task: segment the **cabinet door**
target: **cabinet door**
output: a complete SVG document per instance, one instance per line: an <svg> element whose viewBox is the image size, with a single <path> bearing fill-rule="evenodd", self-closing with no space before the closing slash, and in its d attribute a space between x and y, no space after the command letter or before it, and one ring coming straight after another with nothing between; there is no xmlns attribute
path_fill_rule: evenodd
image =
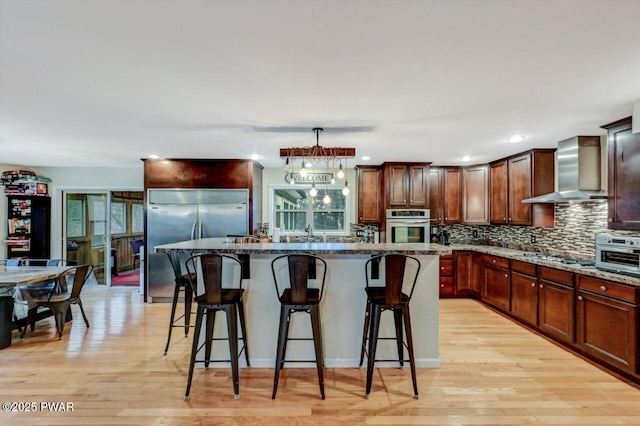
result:
<svg viewBox="0 0 640 426"><path fill-rule="evenodd" d="M463 192L462 197L463 223L468 224L489 224L489 166L483 165L463 169Z"/></svg>
<svg viewBox="0 0 640 426"><path fill-rule="evenodd" d="M538 320L539 328L555 338L555 339L569 343L573 343L575 339L574 326L574 289L571 287L552 282L544 279L539 279L539 289Z"/></svg>
<svg viewBox="0 0 640 426"><path fill-rule="evenodd" d="M431 225L444 223L444 199L444 173L443 169L435 168L430 168L428 174L429 178L428 182L429 190L428 194L429 203L428 207L430 210Z"/></svg>
<svg viewBox="0 0 640 426"><path fill-rule="evenodd" d="M537 325L538 307L538 289L537 278L516 272L512 272L511 283L511 313L519 319L532 325Z"/></svg>
<svg viewBox="0 0 640 426"><path fill-rule="evenodd" d="M382 212L382 170L378 167L357 167L358 205L358 223L380 223Z"/></svg>
<svg viewBox="0 0 640 426"><path fill-rule="evenodd" d="M508 206L507 202L508 198L508 178L507 161L505 160L490 165L490 224L507 224Z"/></svg>
<svg viewBox="0 0 640 426"><path fill-rule="evenodd" d="M629 118L608 129L608 198L609 222L608 227L612 229L631 230L640 230L640 133L632 134L631 119Z"/></svg>
<svg viewBox="0 0 640 426"><path fill-rule="evenodd" d="M508 311L510 303L510 275L508 269L499 268L489 264L484 264L484 270L485 276L483 294L482 296L484 301L498 308Z"/></svg>
<svg viewBox="0 0 640 426"><path fill-rule="evenodd" d="M390 165L385 167L385 176L387 187L387 191L388 195L387 200L388 207L403 207L407 205L408 182L407 175L407 167L402 165Z"/></svg>
<svg viewBox="0 0 640 426"><path fill-rule="evenodd" d="M416 166L408 166L409 192L409 206L416 208L426 208L428 201L428 182L427 178L428 174L428 166Z"/></svg>
<svg viewBox="0 0 640 426"><path fill-rule="evenodd" d="M531 154L525 154L508 160L508 207L508 220L510 225L531 225L531 205L522 203L523 199L531 198L532 194L531 187Z"/></svg>
<svg viewBox="0 0 640 426"><path fill-rule="evenodd" d="M482 276L480 275L481 263L481 254L467 251L456 251L456 294L471 294L479 296L480 294Z"/></svg>
<svg viewBox="0 0 640 426"><path fill-rule="evenodd" d="M445 192L444 197L444 224L454 224L462 222L461 205L462 174L460 168L444 168L444 188Z"/></svg>
<svg viewBox="0 0 640 426"><path fill-rule="evenodd" d="M638 366L638 339L637 306L610 298L597 295L583 290L579 290L577 309L577 345L584 351L609 364L635 374Z"/></svg>

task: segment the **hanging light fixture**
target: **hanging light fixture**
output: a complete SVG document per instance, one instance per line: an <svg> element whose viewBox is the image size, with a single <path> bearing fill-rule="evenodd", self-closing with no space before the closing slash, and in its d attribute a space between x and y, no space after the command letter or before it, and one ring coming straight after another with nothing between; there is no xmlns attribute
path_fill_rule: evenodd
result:
<svg viewBox="0 0 640 426"><path fill-rule="evenodd" d="M313 197L317 196L318 192L315 186L315 182L313 182L312 185L311 190L310 188L309 194L312 198Z"/></svg>
<svg viewBox="0 0 640 426"><path fill-rule="evenodd" d="M319 135L325 129L318 127L312 129L316 136L316 142L315 146L284 148L280 148L280 154L281 158L285 158L285 168L284 170L287 175L287 180L293 184L295 180L302 181L312 180L312 191L315 187L315 182L322 182L328 184L335 184L336 180L345 178L345 173L342 167L344 161L346 167L346 162L348 158L354 158L356 153L355 148L343 147L324 147L319 144ZM315 173L308 170L310 167L314 168L322 161L326 161L326 169L323 176L315 176ZM292 167L286 167L287 164L292 165L296 159L301 159L301 167L298 173L295 173ZM335 173L335 164L339 164L339 169ZM314 175L312 179L307 178L310 173ZM326 197L330 200L328 193L325 193ZM333 166L329 169L329 162ZM315 180L319 177L323 180ZM296 179L299 177L303 179Z"/></svg>
<svg viewBox="0 0 640 426"><path fill-rule="evenodd" d="M331 203L331 199L329 195L328 194L327 190L325 190L325 194L323 198L323 203L325 204L329 204Z"/></svg>

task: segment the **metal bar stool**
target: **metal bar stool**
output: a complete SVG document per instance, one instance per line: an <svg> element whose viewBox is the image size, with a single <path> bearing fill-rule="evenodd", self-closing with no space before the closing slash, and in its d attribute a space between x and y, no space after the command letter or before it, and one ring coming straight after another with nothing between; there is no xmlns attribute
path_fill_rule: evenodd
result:
<svg viewBox="0 0 640 426"><path fill-rule="evenodd" d="M387 254L373 257L366 262L365 269L367 303L363 331L359 368L362 368L365 351L368 357L367 364L367 373L365 399L370 395L375 361L398 361L402 369L404 365L404 347L408 352L408 361L410 365L415 399L419 398L416 376L413 341L409 305L417 280L420 269L420 263L418 259L410 256L398 254ZM397 345L398 359L389 360L375 359L378 340L387 339L395 340ZM393 311L396 337L378 337L381 313L386 310ZM370 286L370 281L377 278L377 272L380 267L384 267L384 286ZM403 324L406 336L406 343L403 339ZM412 264L410 269L406 268L408 264Z"/></svg>
<svg viewBox="0 0 640 426"><path fill-rule="evenodd" d="M171 313L167 340L164 352L165 356L168 351L172 334L173 327L184 327L185 337L189 336L190 320L192 306L193 294L191 283L188 274L182 274L182 268L179 253L173 252L167 253L174 272L175 282ZM181 291L184 296L184 314L175 319L177 305ZM183 319L183 323L178 323Z"/></svg>
<svg viewBox="0 0 640 426"><path fill-rule="evenodd" d="M185 263L197 306L196 321L189 367L187 386L184 399L188 400L190 391L195 363L204 363L206 369L210 362L231 362L233 385L235 399L239 399L239 383L238 360L240 354L244 352L247 368L250 368L245 317L243 301L242 274L243 263L235 257L217 254L200 254L189 258ZM230 359L226 360L211 359L212 342L216 340L228 340L230 351ZM214 338L215 315L219 311L225 311L228 333L226 338ZM229 267L238 269L231 272L230 286L223 287L223 264L227 272ZM206 320L204 344L200 344L199 340L203 320ZM204 346L205 350L204 358L197 360L196 355ZM237 321L239 315L242 337L238 337ZM199 276L203 279L200 287L194 277ZM238 351L238 340L243 340L243 348Z"/></svg>
<svg viewBox="0 0 640 426"><path fill-rule="evenodd" d="M317 256L309 254L290 254L277 257L273 260L271 265L276 293L281 304L280 318L275 366L275 372L272 399L276 397L280 374L285 362L313 362L308 360L295 360L285 359L286 354L287 340L313 340L319 385L322 399L325 399L323 370L324 356L322 340L321 322L319 305L322 299L327 269L326 262ZM296 312L305 312L311 314L311 321L313 338L288 338L291 314ZM309 279L316 279L316 269L319 264L322 269L322 277L319 281L319 287L309 288ZM289 288L285 287L283 280L278 280L279 275L287 275L289 282ZM283 271L286 265L288 270Z"/></svg>

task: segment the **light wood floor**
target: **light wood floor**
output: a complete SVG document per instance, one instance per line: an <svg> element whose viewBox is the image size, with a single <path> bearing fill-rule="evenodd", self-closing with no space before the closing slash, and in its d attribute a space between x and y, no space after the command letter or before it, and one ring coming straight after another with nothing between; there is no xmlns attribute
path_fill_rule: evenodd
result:
<svg viewBox="0 0 640 426"><path fill-rule="evenodd" d="M234 401L229 370L220 368L195 371L190 401L183 401L191 340L178 335L167 356L163 355L169 311L169 304L143 304L135 289L94 287L83 289L83 298L91 326L88 330L80 318L77 306L72 307L76 320L66 326L63 340L57 341L52 318L41 323L21 341L15 331L13 346L0 351L0 401L38 403L36 412L0 412L0 425L143 424L227 424L231 425L336 424L398 425L402 424L477 425L577 424L582 425L640 424L640 390L619 380L471 300L442 300L440 326L442 369L419 369L420 400L413 400L409 369L377 369L370 399L364 400L365 369L327 369L326 374L326 401L320 399L314 370L289 368L284 369L276 401L271 400L273 373L271 369L240 370L241 399ZM40 408L40 403L52 401L73 403L73 412L49 412ZM414 324L416 335L420 325Z"/></svg>

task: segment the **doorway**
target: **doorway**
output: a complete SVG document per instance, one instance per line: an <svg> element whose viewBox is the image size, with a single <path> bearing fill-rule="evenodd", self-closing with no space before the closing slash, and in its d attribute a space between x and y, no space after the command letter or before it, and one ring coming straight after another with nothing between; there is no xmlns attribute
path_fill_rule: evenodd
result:
<svg viewBox="0 0 640 426"><path fill-rule="evenodd" d="M109 286L114 285L140 285L140 263L134 255L132 241L143 239L143 191L104 191L63 191L63 250L68 264L92 264L98 284Z"/></svg>

